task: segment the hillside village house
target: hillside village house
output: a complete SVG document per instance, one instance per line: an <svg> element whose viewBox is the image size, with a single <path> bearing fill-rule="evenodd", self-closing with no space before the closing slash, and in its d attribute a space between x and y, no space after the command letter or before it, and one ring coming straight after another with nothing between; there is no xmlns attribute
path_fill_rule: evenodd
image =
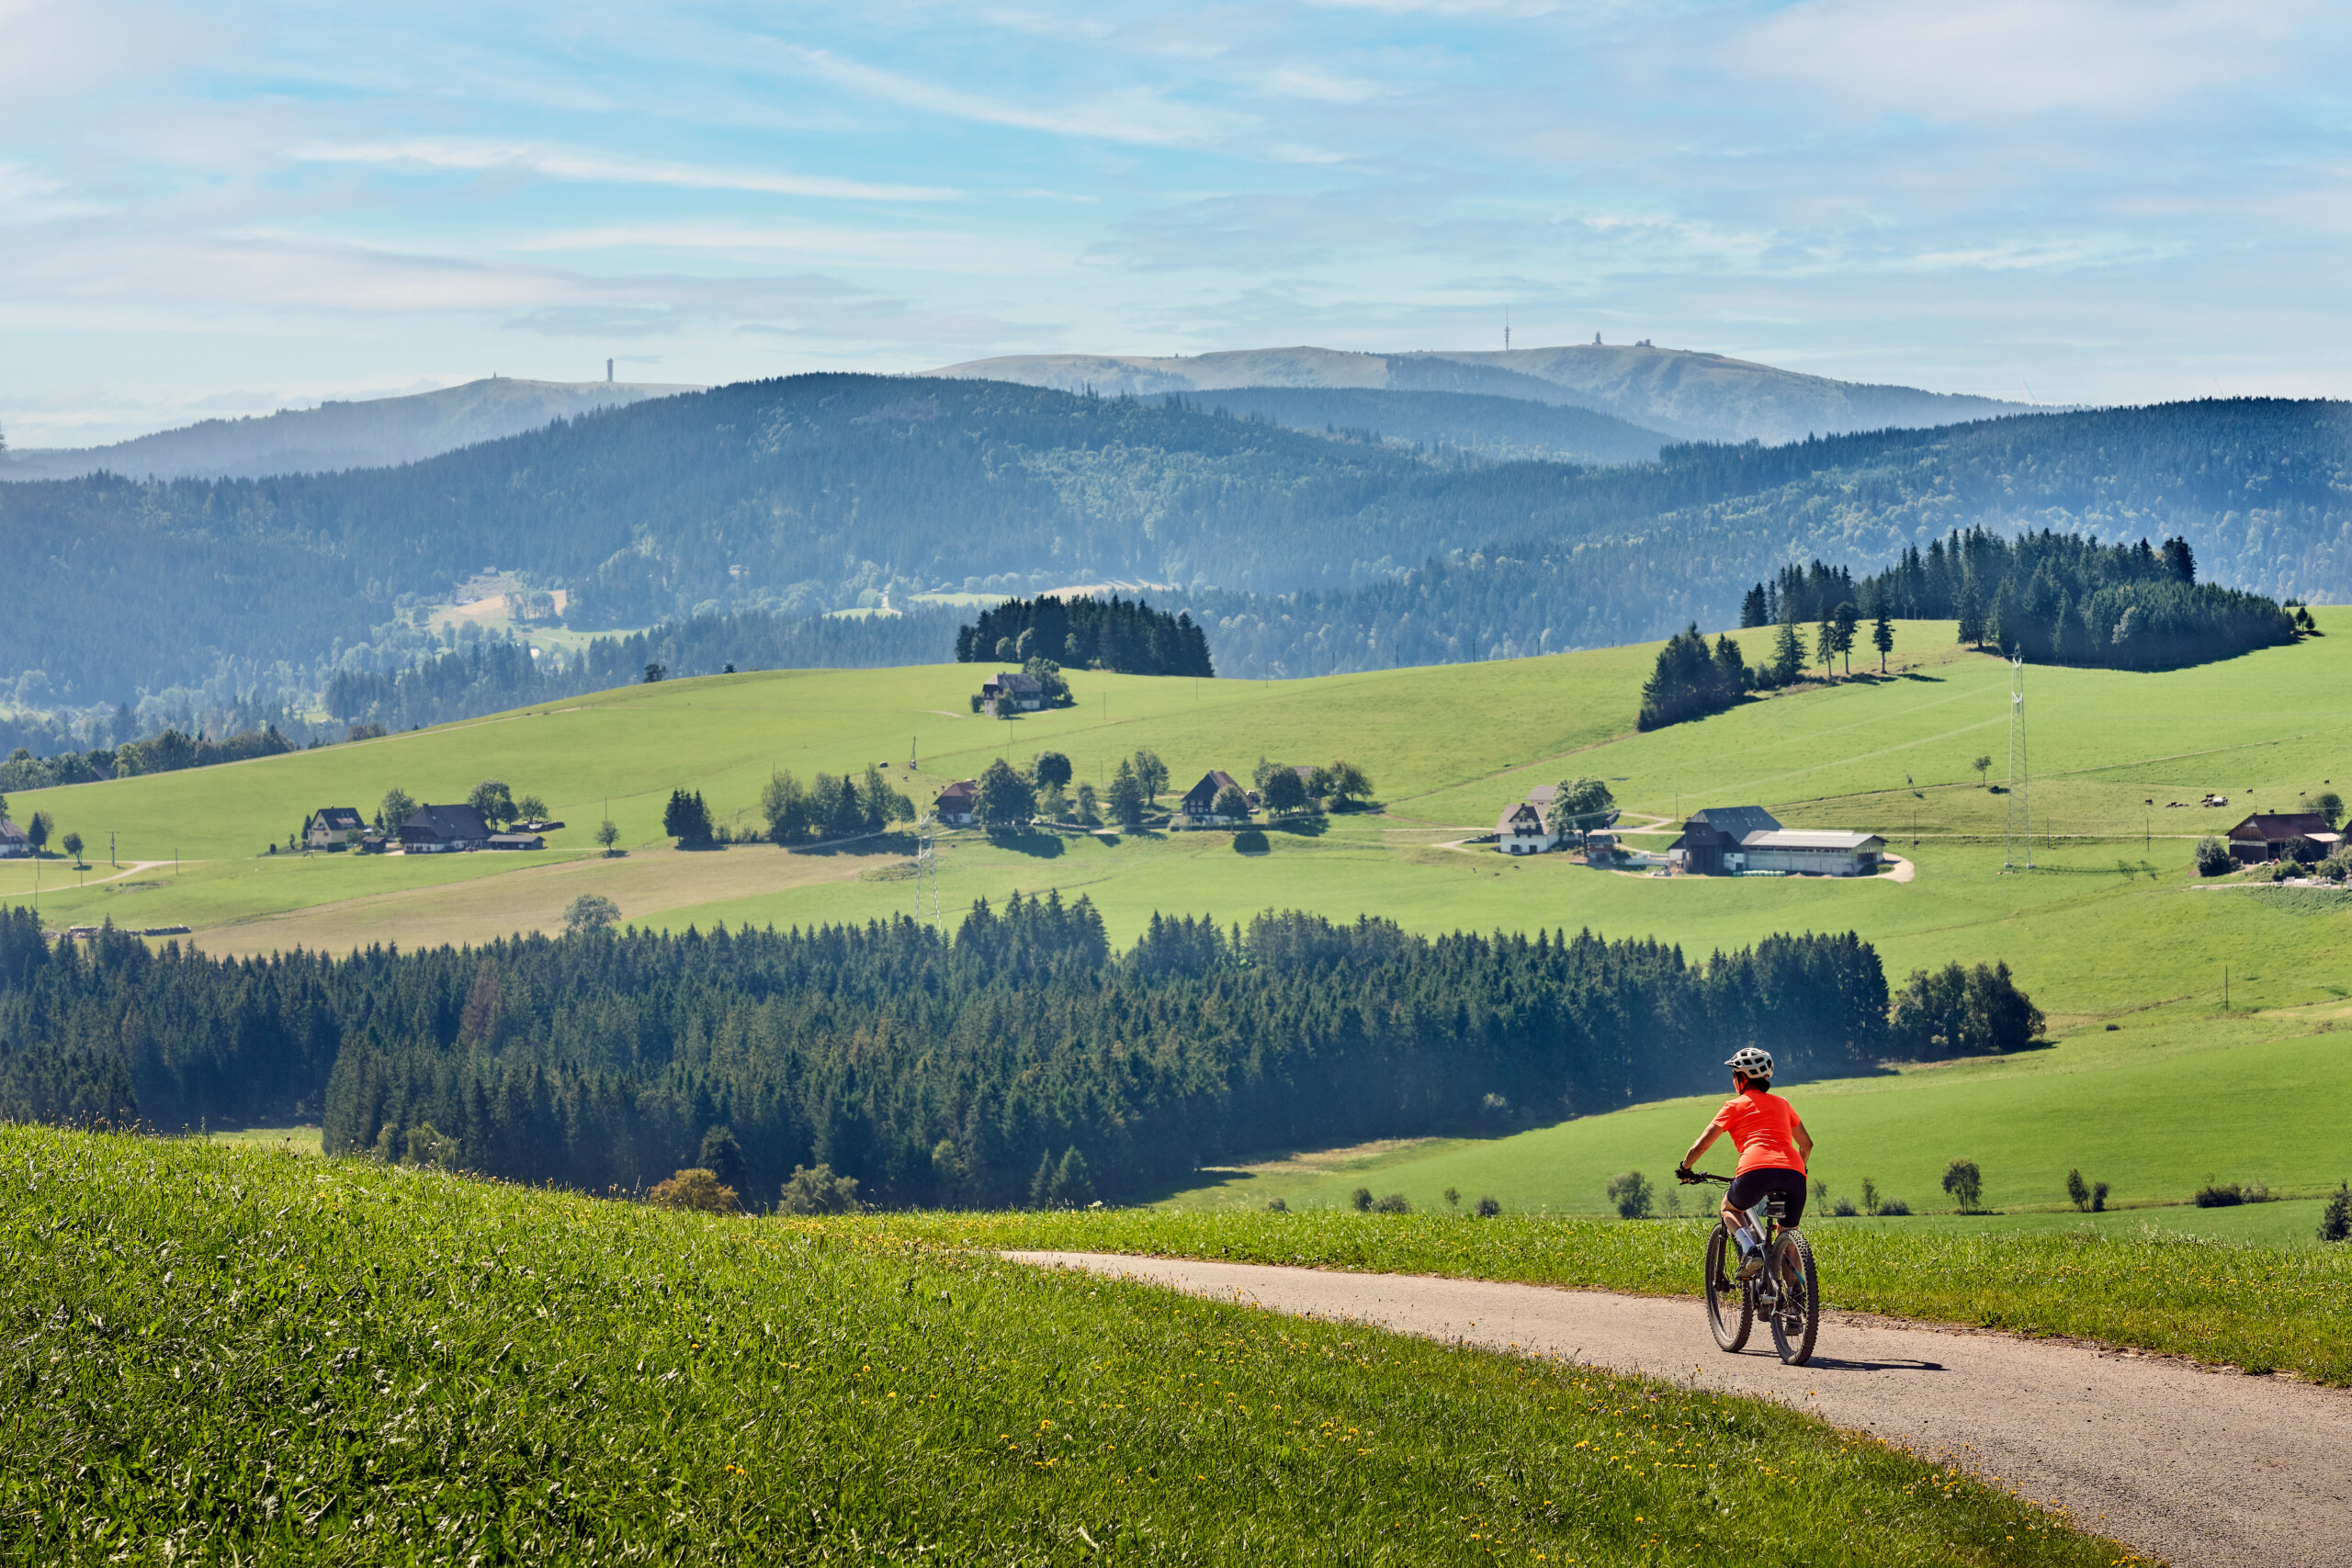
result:
<svg viewBox="0 0 2352 1568"><path fill-rule="evenodd" d="M491 834L487 846L493 851L535 851L546 848L545 837L541 834L526 830Z"/></svg>
<svg viewBox="0 0 2352 1568"><path fill-rule="evenodd" d="M462 803L451 805L427 805L417 807L400 827L398 838L403 852L411 854L465 852L488 848L492 835L487 824L471 806Z"/></svg>
<svg viewBox="0 0 2352 1568"><path fill-rule="evenodd" d="M1691 815L1668 853L1680 858L1686 870L1698 874L1735 874L1757 873L1846 876L1871 874L1878 869L1886 841L1877 835L1846 830L1784 829L1760 807L1709 808Z"/></svg>
<svg viewBox="0 0 2352 1568"><path fill-rule="evenodd" d="M1217 795L1227 789L1241 790L1231 775L1220 770L1211 770L1184 795L1180 808L1180 814L1187 819L1187 826L1203 827L1229 826L1247 818L1215 815L1214 807Z"/></svg>
<svg viewBox="0 0 2352 1568"><path fill-rule="evenodd" d="M2324 854L2333 854L2343 844L2343 835L2332 829L2324 818L2312 813L2256 814L2248 817L2229 829L2226 836L2232 856L2240 863L2266 863L2282 858L2292 840L2299 837L2311 839Z"/></svg>
<svg viewBox="0 0 2352 1568"><path fill-rule="evenodd" d="M366 830L367 824L356 808L347 807L331 807L318 809L311 815L303 833L303 843L312 850L339 848L357 844Z"/></svg>
<svg viewBox="0 0 2352 1568"><path fill-rule="evenodd" d="M1023 672L1014 671L991 676L983 685L980 695L982 710L991 716L1001 716L1007 712L1025 712L1041 710L1046 705L1045 687L1037 677Z"/></svg>
<svg viewBox="0 0 2352 1568"><path fill-rule="evenodd" d="M940 792L935 799L933 812L935 819L943 825L963 827L975 825L977 818L977 780L966 780L950 784Z"/></svg>
<svg viewBox="0 0 2352 1568"><path fill-rule="evenodd" d="M11 820L0 817L0 858L27 858L32 854L32 846L25 830Z"/></svg>
<svg viewBox="0 0 2352 1568"><path fill-rule="evenodd" d="M1521 801L1505 811L1496 826L1498 852L1516 855L1545 852L1556 847L1558 840L1545 826L1542 809L1532 801Z"/></svg>

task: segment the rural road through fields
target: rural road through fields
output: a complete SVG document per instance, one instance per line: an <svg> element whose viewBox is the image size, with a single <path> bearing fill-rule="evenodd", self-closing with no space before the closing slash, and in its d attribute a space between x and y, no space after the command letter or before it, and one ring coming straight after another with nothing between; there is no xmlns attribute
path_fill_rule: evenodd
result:
<svg viewBox="0 0 2352 1568"><path fill-rule="evenodd" d="M1760 1324L1748 1353L1727 1357L1715 1348L1698 1302L1470 1280L1081 1253L1010 1252L1017 1262L1080 1269L1294 1314L1354 1321L1450 1342L1550 1357L1713 1389L1771 1398L2068 1509L2078 1525L2186 1568L2299 1568L2352 1564L2352 1392L2195 1368L2177 1360L1825 1313L1816 1356L1805 1368L1781 1365Z"/></svg>

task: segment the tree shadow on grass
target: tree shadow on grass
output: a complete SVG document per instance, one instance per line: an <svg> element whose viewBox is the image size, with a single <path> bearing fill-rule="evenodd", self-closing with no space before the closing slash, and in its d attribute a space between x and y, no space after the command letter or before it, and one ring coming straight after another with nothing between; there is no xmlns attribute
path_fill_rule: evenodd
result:
<svg viewBox="0 0 2352 1568"><path fill-rule="evenodd" d="M1329 831L1329 818L1320 814L1297 816L1266 823L1264 830L1301 837L1320 837Z"/></svg>
<svg viewBox="0 0 2352 1568"><path fill-rule="evenodd" d="M1065 845L1061 835L1046 832L1021 831L998 831L989 833L989 842L993 846L1043 859L1058 857L1065 853Z"/></svg>
<svg viewBox="0 0 2352 1568"><path fill-rule="evenodd" d="M1233 840L1233 848L1236 852L1246 855L1264 855L1271 852L1271 845L1262 830L1256 829L1247 829L1235 833Z"/></svg>

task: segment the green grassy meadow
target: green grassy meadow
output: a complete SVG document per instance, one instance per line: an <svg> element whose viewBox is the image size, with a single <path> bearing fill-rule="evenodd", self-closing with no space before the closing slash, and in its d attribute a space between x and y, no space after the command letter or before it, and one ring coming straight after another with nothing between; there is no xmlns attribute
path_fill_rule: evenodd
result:
<svg viewBox="0 0 2352 1568"><path fill-rule="evenodd" d="M1450 1563L1717 1563L1731 1556L1825 1564L2109 1564L2140 1560L2002 1491L1773 1404L1202 1301L1141 1286L1008 1264L916 1227L687 1215L412 1170L201 1143L0 1127L0 1556L38 1562L847 1562L852 1561Z"/></svg>
<svg viewBox="0 0 2352 1568"><path fill-rule="evenodd" d="M243 764L18 795L13 815L45 809L90 841L96 864L78 878L59 860L40 867L45 920L190 925L212 953L473 941L556 925L579 893L605 893L639 925L802 924L922 913L902 837L793 852L761 843L683 854L659 839L659 815L673 787L701 789L718 818L746 829L771 770L846 772L877 761L920 800L998 757L1059 750L1092 782L1138 747L1159 751L1180 787L1206 768L1348 756L1370 771L1384 807L1247 833L946 835L939 910L952 923L974 900L1051 890L1091 897L1122 942L1160 910L1239 920L1268 908L1388 917L1416 931L1579 929L1672 941L1695 958L1780 931L1857 931L1880 949L1891 979L1945 961L2005 961L2052 1021L2048 1051L1803 1089L1831 1187L1850 1194L1865 1177L1919 1209L1943 1204L1937 1179L1950 1157L1976 1158L1994 1207L2051 1207L2069 1166L2111 1183L2119 1203L2177 1202L2210 1175L2310 1194L2348 1174L2324 1112L2352 992L2352 895L2197 884L2189 848L2253 807L2289 809L2352 766L2352 610L2320 609L2328 636L2181 672L2029 670L2035 869L2004 869L2007 796L1979 783L1974 756L2007 769L2008 666L1953 646L1949 623L1902 623L1894 673L1796 690L1645 736L1630 723L1656 646L1273 683L1074 674L1075 707L1004 722L968 714L978 667L752 673L624 688L550 707ZM1634 825L1705 806L1762 802L1791 824L1871 828L1916 865L1912 880L1653 878L1588 868L1561 854L1517 860L1456 847L1535 784L1585 772L1610 778ZM1384 1181L1422 1204L1448 1185L1557 1213L1597 1212L1601 1182L1625 1168L1664 1175L1706 1109L1691 1100L1400 1157ZM389 858L258 854L320 804L372 805L394 784L426 801L457 798L486 775L544 796L567 825L540 854ZM1300 1173L1209 1177L1185 1202L1329 1201L1355 1181ZM29 897L33 868L0 862L0 899ZM629 853L596 854L591 834L609 809ZM2193 805L2209 790L2231 796L2227 810ZM1740 634L1754 658L1771 634Z"/></svg>

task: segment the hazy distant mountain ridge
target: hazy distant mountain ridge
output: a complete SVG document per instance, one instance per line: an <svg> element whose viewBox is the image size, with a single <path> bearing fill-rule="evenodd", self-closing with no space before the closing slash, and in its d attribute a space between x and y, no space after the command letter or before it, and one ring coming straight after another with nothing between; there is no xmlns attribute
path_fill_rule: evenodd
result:
<svg viewBox="0 0 2352 1568"><path fill-rule="evenodd" d="M932 373L943 377L990 378L1105 395L1207 391L1245 387L1328 388L1466 392L1589 408L1685 439L1776 444L1808 436L1894 427L1928 427L2035 410L2031 406L1975 396L1847 382L1707 353L1638 345L1581 344L1504 351L1428 351L1372 355L1307 346L1219 352L1185 357L1035 354L965 362Z"/></svg>
<svg viewBox="0 0 2352 1568"><path fill-rule="evenodd" d="M265 416L206 422L103 446L80 449L35 449L0 455L0 480L73 478L103 471L138 479L247 478L394 466L536 429L558 419L701 389L686 385L600 382L560 383L494 377L430 392L355 401L330 401L309 410L285 410Z"/></svg>
<svg viewBox="0 0 2352 1568"><path fill-rule="evenodd" d="M1620 465L1653 461L1671 436L1582 406L1463 391L1272 387L1250 387L1178 396L1203 409L1262 419L1295 430L1415 446L1440 461L1451 451L1473 452L1499 461L1543 460L1584 464Z"/></svg>

